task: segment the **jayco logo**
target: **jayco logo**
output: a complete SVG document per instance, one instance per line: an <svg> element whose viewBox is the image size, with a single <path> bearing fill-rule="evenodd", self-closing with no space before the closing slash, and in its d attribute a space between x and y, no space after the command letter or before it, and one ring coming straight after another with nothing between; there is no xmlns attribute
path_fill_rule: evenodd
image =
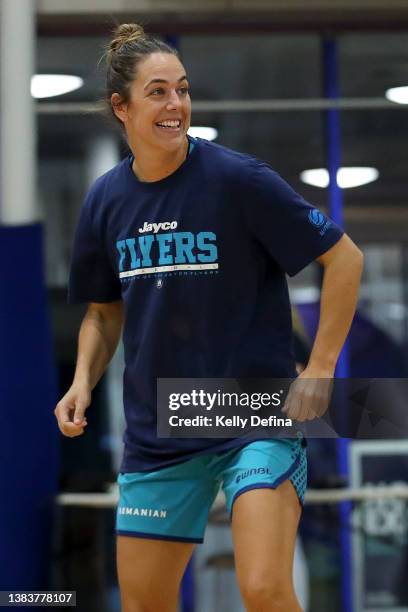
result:
<svg viewBox="0 0 408 612"><path fill-rule="evenodd" d="M162 230L173 230L177 228L177 221L170 222L150 223L144 222L143 228L139 228L139 233L153 232L155 234Z"/></svg>

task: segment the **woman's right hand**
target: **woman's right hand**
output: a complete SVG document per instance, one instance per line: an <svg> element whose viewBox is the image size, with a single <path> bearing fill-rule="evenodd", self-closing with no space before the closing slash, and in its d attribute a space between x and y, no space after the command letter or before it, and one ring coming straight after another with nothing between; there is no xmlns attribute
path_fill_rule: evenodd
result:
<svg viewBox="0 0 408 612"><path fill-rule="evenodd" d="M91 400L91 390L85 386L79 386L74 383L68 391L58 403L54 411L60 431L66 436L71 437L75 437L83 434L87 423L85 416L85 410L89 407Z"/></svg>

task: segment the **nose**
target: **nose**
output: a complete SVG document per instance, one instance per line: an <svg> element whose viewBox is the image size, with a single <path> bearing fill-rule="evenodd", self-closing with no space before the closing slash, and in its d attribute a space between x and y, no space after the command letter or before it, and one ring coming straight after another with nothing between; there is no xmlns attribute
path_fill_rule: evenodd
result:
<svg viewBox="0 0 408 612"><path fill-rule="evenodd" d="M169 95L166 106L167 110L176 110L181 107L181 102L180 97L177 91L178 90L173 89L169 91Z"/></svg>

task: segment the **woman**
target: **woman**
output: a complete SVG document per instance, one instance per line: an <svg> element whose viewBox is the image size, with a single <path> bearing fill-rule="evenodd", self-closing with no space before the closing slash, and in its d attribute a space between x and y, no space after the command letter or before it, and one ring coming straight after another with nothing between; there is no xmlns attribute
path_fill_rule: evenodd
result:
<svg viewBox="0 0 408 612"><path fill-rule="evenodd" d="M75 238L69 289L70 300L90 304L80 330L77 366L73 384L55 410L61 432L71 437L83 434L86 423L85 412L90 403L92 391L115 351L122 329L125 351L124 401L127 426L124 457L119 477L120 497L117 516L117 559L123 611L175 611L181 578L196 543L202 540L208 513L222 481L231 514L237 576L245 606L251 611L300 611L292 583L293 550L305 487L305 451L302 439L224 440L159 439L156 434L156 379L162 377L291 377L296 375L291 348L291 320L285 272L293 275L316 258L324 267L321 322L308 366L300 376L304 378L331 378L354 313L362 262L361 253L333 222L311 207L263 162L200 139L187 137L191 112L187 74L175 50L160 41L147 38L139 25L119 25L107 53L107 98L114 115L124 128L132 154L95 182L85 200ZM301 421L311 417L303 405L287 407L287 415Z"/></svg>

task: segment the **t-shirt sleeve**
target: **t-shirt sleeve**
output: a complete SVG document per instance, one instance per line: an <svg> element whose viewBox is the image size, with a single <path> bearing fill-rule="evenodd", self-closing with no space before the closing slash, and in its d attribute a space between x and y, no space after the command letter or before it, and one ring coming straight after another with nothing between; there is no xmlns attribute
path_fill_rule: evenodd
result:
<svg viewBox="0 0 408 612"><path fill-rule="evenodd" d="M342 229L329 218L306 201L295 191L274 171L266 163L258 162L253 167L247 184L245 207L248 224L255 237L284 271L293 276L337 243L344 233Z"/></svg>
<svg viewBox="0 0 408 612"><path fill-rule="evenodd" d="M68 288L68 302L73 303L96 302L101 303L115 301L121 299L121 284L113 269L107 253L97 236L91 217L90 208L92 197L89 192L86 198L82 208L74 239L71 261Z"/></svg>

